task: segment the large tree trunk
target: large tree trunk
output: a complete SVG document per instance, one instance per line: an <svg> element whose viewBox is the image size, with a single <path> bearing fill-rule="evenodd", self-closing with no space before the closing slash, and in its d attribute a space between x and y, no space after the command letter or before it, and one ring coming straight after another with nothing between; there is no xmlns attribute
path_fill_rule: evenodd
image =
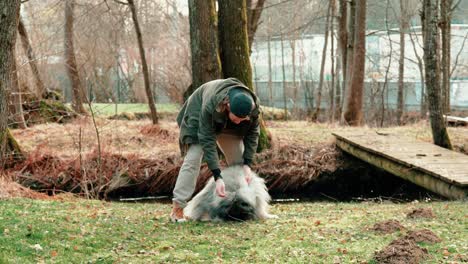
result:
<svg viewBox="0 0 468 264"><path fill-rule="evenodd" d="M397 103L397 124L402 126L402 117L404 110L404 71L405 49L405 35L409 27L408 18L407 11L408 13L407 7L406 0L400 0L400 43L399 66L398 84Z"/></svg>
<svg viewBox="0 0 468 264"><path fill-rule="evenodd" d="M35 81L37 92L36 92L39 99L43 98L46 94L46 88L42 79L39 72L37 65L36 58L34 54L33 50L28 37L27 31L21 17L20 18L18 28L19 36L20 34L23 49L28 58L28 64L29 64Z"/></svg>
<svg viewBox="0 0 468 264"><path fill-rule="evenodd" d="M219 32L221 53L221 57L223 74L225 78L234 77L238 79L252 90L252 70L249 58L249 50L247 30L246 0L219 0Z"/></svg>
<svg viewBox="0 0 468 264"><path fill-rule="evenodd" d="M138 20L136 8L133 0L128 0L128 2L131 12L137 38L138 44L141 60L143 73L145 90L147 97L150 110L151 119L153 124L158 124L158 117L155 103L153 95L150 84L149 72L145 54L142 35L140 27Z"/></svg>
<svg viewBox="0 0 468 264"><path fill-rule="evenodd" d="M321 104L324 76L324 72L326 59L328 40L329 33L330 15L332 5L330 1L327 10L326 22L325 26L324 43L322 53L321 64L319 78L319 83L317 92L316 107L316 108L311 118L313 122L314 121L317 121L319 117Z"/></svg>
<svg viewBox="0 0 468 264"><path fill-rule="evenodd" d="M218 0L219 8L218 16L219 20L219 32L222 70L224 78L233 77L238 79L248 87L253 90L252 79L252 70L249 57L250 53L247 26L247 11L246 0ZM257 151L259 152L270 147L271 145L267 130L263 120L259 120L261 124L259 142Z"/></svg>
<svg viewBox="0 0 468 264"><path fill-rule="evenodd" d="M344 84L342 88L343 90L342 94L343 94L342 110L341 123L345 123L344 113L347 111L347 103L346 103L349 99L350 93L351 79L353 71L353 67L354 47L355 43L354 42L355 36L356 4L356 0L349 0L348 2L349 6L349 10L347 22L347 37L346 60L346 65L345 72L343 73L346 80L342 83Z"/></svg>
<svg viewBox="0 0 468 264"><path fill-rule="evenodd" d="M15 153L21 153L18 146L13 146L14 140L9 131L7 122L8 118L7 99L8 95L7 90L11 89L13 64L15 57L14 59L13 49L15 45L19 15L20 1L18 0L2 0L0 3L0 70L0 169L4 168L5 164L10 160Z"/></svg>
<svg viewBox="0 0 468 264"><path fill-rule="evenodd" d="M424 34L424 53L426 89L427 87L431 128L434 142L437 145L445 148L452 149L451 143L448 134L443 118L441 97L439 58L437 55L438 43L437 39L438 37L437 27L438 19L438 10L434 0L423 0L423 20L425 33Z"/></svg>
<svg viewBox="0 0 468 264"><path fill-rule="evenodd" d="M67 73L71 83L72 89L72 106L75 111L82 114L87 113L83 105L87 100L84 92L77 65L75 56L73 35L74 17L73 11L74 13L75 0L65 0L65 25L64 33L65 31L64 43L65 61Z"/></svg>
<svg viewBox="0 0 468 264"><path fill-rule="evenodd" d="M184 100L186 100L193 92L196 89L204 83L216 79L220 79L222 76L221 63L219 53L218 42L217 19L215 5L215 0L209 0L199 1L195 0L189 0L190 35L191 47L192 82L191 89L186 92Z"/></svg>
<svg viewBox="0 0 468 264"><path fill-rule="evenodd" d="M351 85L349 88L349 94L347 102L347 107L344 116L346 123L352 126L358 126L362 124L362 107L364 84L365 62L365 55L366 51L365 46L366 14L366 0L357 0L356 11L355 36L353 62L353 72L351 75Z"/></svg>
<svg viewBox="0 0 468 264"><path fill-rule="evenodd" d="M446 113L450 112L450 74L451 52L451 43L450 45L451 37L451 12L452 0L440 0L440 6L441 20L439 24L441 29L442 46L441 55L442 60L441 64L442 82L442 111Z"/></svg>

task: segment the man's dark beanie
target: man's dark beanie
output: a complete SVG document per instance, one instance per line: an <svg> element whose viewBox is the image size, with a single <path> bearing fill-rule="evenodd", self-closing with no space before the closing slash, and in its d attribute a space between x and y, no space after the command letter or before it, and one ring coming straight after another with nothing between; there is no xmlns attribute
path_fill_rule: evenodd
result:
<svg viewBox="0 0 468 264"><path fill-rule="evenodd" d="M234 88L230 90L228 94L230 107L230 112L234 114L234 115L238 117L243 118L247 116L251 113L253 106L253 99L251 95L246 91L242 88Z"/></svg>

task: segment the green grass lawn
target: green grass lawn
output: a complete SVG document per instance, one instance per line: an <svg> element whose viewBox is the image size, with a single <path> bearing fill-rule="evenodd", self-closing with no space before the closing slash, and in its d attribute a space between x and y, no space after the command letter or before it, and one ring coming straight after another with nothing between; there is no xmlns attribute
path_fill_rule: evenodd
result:
<svg viewBox="0 0 468 264"><path fill-rule="evenodd" d="M142 113L149 112L149 108L148 104L136 103L120 104L94 103L92 105L93 111L99 115L104 116L110 116L121 113L125 112L130 113ZM180 106L176 104L157 104L156 107L158 112L163 113L177 113L180 108ZM89 105L86 105L86 108L89 109Z"/></svg>
<svg viewBox="0 0 468 264"><path fill-rule="evenodd" d="M439 236L443 242L436 244L419 244L428 249L430 256L426 263L460 263L460 257L465 258L468 249L467 232L467 202L444 202L396 204L390 203L344 203L318 202L274 204L271 211L281 218L264 222L256 221L240 223L211 223L191 222L183 224L168 223L169 204L149 203L123 203L80 200L73 201L47 201L23 199L0 200L0 263L207 263L335 263L373 263L372 258L375 250L380 250L392 240L403 235L405 231L386 235L379 234L367 229L378 222L395 218L409 230L427 228ZM432 208L436 216L432 219L407 219L406 214L413 208Z"/></svg>

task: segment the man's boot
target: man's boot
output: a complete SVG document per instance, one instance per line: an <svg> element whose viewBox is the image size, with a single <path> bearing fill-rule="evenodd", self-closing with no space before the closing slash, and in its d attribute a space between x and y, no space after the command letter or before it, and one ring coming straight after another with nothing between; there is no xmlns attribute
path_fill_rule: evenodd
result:
<svg viewBox="0 0 468 264"><path fill-rule="evenodd" d="M184 216L183 210L178 203L174 201L173 204L173 208L171 213L170 216L171 221L176 223L185 222L186 220Z"/></svg>

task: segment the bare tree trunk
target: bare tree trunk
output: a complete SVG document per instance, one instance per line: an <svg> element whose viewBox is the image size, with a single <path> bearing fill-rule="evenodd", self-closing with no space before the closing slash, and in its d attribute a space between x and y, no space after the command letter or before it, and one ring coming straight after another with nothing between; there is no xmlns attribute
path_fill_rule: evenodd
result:
<svg viewBox="0 0 468 264"><path fill-rule="evenodd" d="M192 94L194 90L203 84L209 81L222 78L222 73L220 57L219 55L217 19L215 5L215 0L209 0L199 1L193 0L189 0L190 35L191 45L192 82L191 89L185 93L186 98Z"/></svg>
<svg viewBox="0 0 468 264"><path fill-rule="evenodd" d="M260 18L262 13L265 0L257 0L256 3L255 7L252 6L252 2L253 1L249 0L247 2L247 8L248 30L248 38L249 50L249 54L251 54L251 49L254 39L259 23Z"/></svg>
<svg viewBox="0 0 468 264"><path fill-rule="evenodd" d="M339 6L340 14L338 22L338 48L339 56L341 60L341 73L342 79L341 90L345 89L346 84L347 60L347 46L348 38L347 23L348 15L347 0L339 0ZM336 96L336 100L337 116L340 117L342 110L342 103L344 98L344 94L340 91L337 90L337 95L340 94L340 97ZM337 88L338 90L340 85L337 82Z"/></svg>
<svg viewBox="0 0 468 264"><path fill-rule="evenodd" d="M273 85L272 80L272 70L271 51L271 39L269 35L268 38L268 82L269 100L269 106L273 106L273 93L272 89Z"/></svg>
<svg viewBox="0 0 468 264"><path fill-rule="evenodd" d="M286 86L285 67L284 56L284 52L283 35L281 35L281 48L282 66L282 72L283 90L283 104L284 110L285 120L288 120L288 115L287 117L288 112L287 105Z"/></svg>
<svg viewBox="0 0 468 264"><path fill-rule="evenodd" d="M295 112L297 108L297 95L298 89L296 79L296 59L295 61L296 55L296 39L291 39L290 42L292 57L292 76L293 92L294 110Z"/></svg>
<svg viewBox="0 0 468 264"><path fill-rule="evenodd" d="M16 57L16 49L14 46L12 53L14 58L12 61L12 63L10 97L10 102L11 114L13 115L13 119L18 126L22 129L28 128L25 121L22 104L22 93L19 85L18 78L17 66Z"/></svg>
<svg viewBox="0 0 468 264"><path fill-rule="evenodd" d="M66 0L65 3L65 36L64 40L65 60L65 64L68 76L70 80L72 87L72 96L73 94L72 106L75 111L82 114L87 113L83 105L86 101L86 99L81 81L78 70L75 56L73 35L74 13L75 0Z"/></svg>
<svg viewBox="0 0 468 264"><path fill-rule="evenodd" d="M404 71L405 49L405 35L409 26L408 21L407 9L406 0L400 0L400 43L399 66L398 84L397 105L397 124L402 126L402 117L404 110Z"/></svg>
<svg viewBox="0 0 468 264"><path fill-rule="evenodd" d="M441 62L442 84L442 112L446 113L450 112L450 74L451 52L451 12L452 0L440 0L440 7L441 19L439 24L441 29L442 46L441 55L442 60Z"/></svg>
<svg viewBox="0 0 468 264"><path fill-rule="evenodd" d="M14 141L9 131L7 122L8 118L7 100L8 94L8 90L13 89L11 88L12 80L12 69L15 58L13 52L15 45L19 14L20 2L19 0L2 0L0 3L0 59L0 67L0 169L4 168L6 163L11 157L11 151L10 142Z"/></svg>
<svg viewBox="0 0 468 264"><path fill-rule="evenodd" d="M354 45L355 34L356 28L355 30L356 10L356 0L349 0L349 12L347 22L347 37L346 66L344 75L346 79L344 82L342 95L343 94L341 123L345 123L344 113L346 112L348 107L346 102L349 100L350 92L350 86L353 69Z"/></svg>
<svg viewBox="0 0 468 264"><path fill-rule="evenodd" d="M133 0L127 0L132 14L132 20L133 20L137 37L142 66L144 81L145 89L148 100L152 122L154 124L158 124L158 117L155 103L153 95L150 84L149 72L145 54L142 35L140 27L138 20L136 8Z"/></svg>
<svg viewBox="0 0 468 264"><path fill-rule="evenodd" d="M37 91L37 95L39 99L43 98L45 95L47 90L41 77L37 66L36 58L33 51L32 47L30 43L26 28L21 18L22 17L20 17L18 29L19 35L20 35L23 49L28 58L28 63L30 66L35 82Z"/></svg>
<svg viewBox="0 0 468 264"><path fill-rule="evenodd" d="M438 36L437 28L438 18L438 10L434 0L423 0L424 28L425 32L424 37L424 53L426 84L428 95L430 118L433 140L436 145L446 148L452 149L452 147L443 117L440 90L441 89L440 84L439 57L437 56L438 42L437 40Z"/></svg>
<svg viewBox="0 0 468 264"><path fill-rule="evenodd" d="M249 48L247 30L246 0L220 0L218 13L219 17L219 33L220 40L221 58L223 74L225 78L234 77L238 79L248 87L252 89L252 70L249 57Z"/></svg>
<svg viewBox="0 0 468 264"><path fill-rule="evenodd" d="M346 84L347 60L347 53L348 35L347 24L348 14L347 1L345 0L339 0L340 9L340 14L338 24L338 39L339 37L338 43L339 51L341 59L342 74L342 78L343 84L344 86Z"/></svg>
<svg viewBox="0 0 468 264"><path fill-rule="evenodd" d="M342 61L338 58L337 57L335 68L335 99L334 106L335 110L332 117L332 122L336 122L335 121L337 117L339 118L341 114L341 100L342 102L341 88L340 71L342 71L341 62Z"/></svg>
<svg viewBox="0 0 468 264"><path fill-rule="evenodd" d="M326 22L324 38L324 44L322 52L322 57L320 71L319 80L319 84L317 94L316 104L316 108L311 118L313 122L314 121L317 121L319 117L321 104L323 86L324 76L324 70L325 66L327 49L329 32L330 18L331 8L332 4L329 1L329 3L327 11Z"/></svg>
<svg viewBox="0 0 468 264"><path fill-rule="evenodd" d="M247 11L246 0L218 0L219 9L218 13L219 25L218 29L219 33L221 62L223 74L224 78L233 77L238 79L249 88L253 90L252 79L252 69L249 56L250 55L247 22ZM270 139L264 122L260 119L260 133L257 151L260 152L271 147Z"/></svg>
<svg viewBox="0 0 468 264"><path fill-rule="evenodd" d="M330 114L329 118L330 122L334 122L335 114L335 58L334 31L334 19L336 11L335 0L331 0L330 4L331 6L331 21L330 25L331 39L331 46L330 50L331 54L331 78L330 97Z"/></svg>
<svg viewBox="0 0 468 264"><path fill-rule="evenodd" d="M344 118L347 123L352 126L357 126L362 125L362 105L364 85L365 61L365 55L366 51L365 46L366 14L366 0L357 0L356 11L355 36L354 47L355 47L353 59L353 72L351 76L351 86L350 86L346 112L344 114Z"/></svg>

